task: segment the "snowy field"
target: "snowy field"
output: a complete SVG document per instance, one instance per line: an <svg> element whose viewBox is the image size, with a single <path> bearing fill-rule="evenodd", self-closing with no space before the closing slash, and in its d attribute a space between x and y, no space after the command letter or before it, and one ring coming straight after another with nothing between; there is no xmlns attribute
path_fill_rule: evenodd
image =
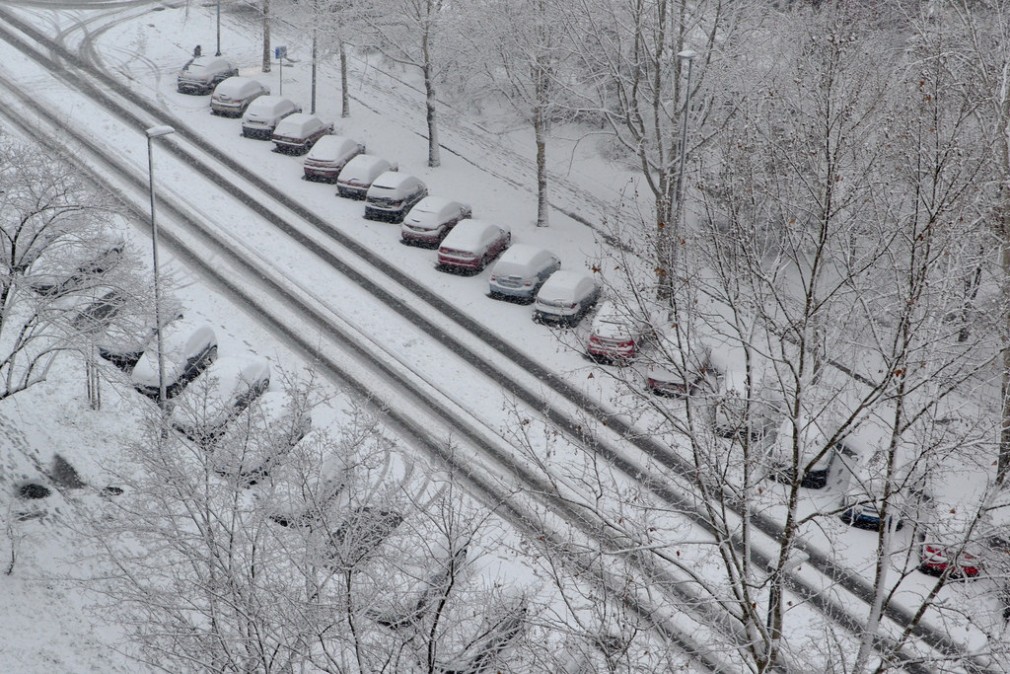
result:
<svg viewBox="0 0 1010 674"><path fill-rule="evenodd" d="M647 204L630 204L637 187L635 173L603 158L602 137L583 129L555 128L548 158L559 185L551 198L576 220L555 209L549 228L536 228L532 134L504 112L494 116L487 110L477 126L470 112L441 108L443 166L427 168L422 95L408 85L416 78L373 54L356 56L353 60L351 118L339 119L339 80L335 62L324 62L319 71L318 114L336 123L337 132L365 143L369 152L389 159L427 183L431 193L471 203L475 216L509 225L515 242L532 243L558 252L565 268L584 270L613 263L603 253L601 235L617 212L648 212ZM107 463L116 461L115 450L137 433L139 398L133 391L106 383L102 411L90 411L85 395L83 363L63 359L48 382L6 403L0 419L13 452L4 455L0 480L4 495L47 472L56 453L71 461L89 487L69 498L57 493L46 502L46 516L29 519L7 534L16 545L16 572L2 582L6 593L0 615L0 670L22 672L138 671L112 648L124 635L87 610L96 602L73 581L101 571L91 566L89 544L73 530L74 498L95 500L95 492L108 484ZM65 41L91 42L105 69L153 99L197 133L215 142L235 159L258 170L342 232L348 232L474 318L499 330L502 338L618 409L622 401L620 382L591 374L599 370L580 353L585 328L562 334L531 322L532 308L487 299L487 271L470 278L435 271L435 252L399 244L398 226L363 220L361 203L336 198L334 186L301 181L301 159L272 153L269 143L241 138L239 120L211 116L207 96L188 96L175 92L175 74L197 43L210 53L215 27L212 7L145 12L132 10L82 26L91 16L85 11L24 10L23 14L51 32L66 30ZM454 376L441 368L440 350L425 342L424 335L375 311L345 281L294 247L279 245L276 234L245 213L222 209L187 183L187 168L155 149L159 190L186 196L192 208L297 283L308 288L350 324L424 378L445 382ZM253 354L267 359L277 369L299 370L300 358L242 310L219 299L169 254L162 264L179 300L215 328L223 354ZM245 16L224 14L222 26L222 50L246 74L280 90L308 108L310 82L307 47L282 27L274 30L274 44L286 44L294 65L261 73L261 42ZM839 524L830 531L811 527L810 540L820 548L844 550L852 567L869 571L875 537ZM460 381L449 395L501 433L507 423L504 394L485 395L486 386ZM146 148L142 139L120 147L123 157L146 175ZM133 250L147 252L146 223L129 223ZM944 589L954 602L983 591L981 587ZM17 58L0 59L0 69L17 77ZM27 508L25 500L8 500L0 505L11 513ZM928 578L907 585L911 597L929 588ZM966 625L956 639L977 640L981 636ZM321 409L316 422L325 425L328 413ZM66 116L87 116L87 110L74 110ZM656 420L645 417L638 420L646 427ZM101 129L105 120L87 120Z"/></svg>

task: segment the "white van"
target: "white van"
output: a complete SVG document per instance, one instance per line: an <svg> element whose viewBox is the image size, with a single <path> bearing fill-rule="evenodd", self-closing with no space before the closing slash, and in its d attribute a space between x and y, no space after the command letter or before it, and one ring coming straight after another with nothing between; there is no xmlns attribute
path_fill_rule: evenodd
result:
<svg viewBox="0 0 1010 674"><path fill-rule="evenodd" d="M301 112L302 108L289 99L272 95L265 95L257 98L247 107L242 119L242 132L244 137L266 140L270 140L277 125L281 120L290 115Z"/></svg>
<svg viewBox="0 0 1010 674"><path fill-rule="evenodd" d="M851 451L841 454L843 495L841 519L852 526L876 531L892 521L896 530L902 528L905 519L915 512L922 499L924 489L921 471L917 465L919 454L917 446L900 437L893 441L886 407L862 422L844 439L844 446Z"/></svg>
<svg viewBox="0 0 1010 674"><path fill-rule="evenodd" d="M724 339L713 345L709 358L715 385L713 401L713 428L720 437L731 438L749 437L752 441L769 437L779 425L784 415L785 398L774 370L773 363L752 348L748 353L739 341Z"/></svg>
<svg viewBox="0 0 1010 674"><path fill-rule="evenodd" d="M844 466L842 457L846 457L850 462L858 459L858 455L844 443L836 442L829 444L832 431L822 427L828 420L817 420L802 414L795 425L790 417L782 421L769 447L770 475L773 479L789 484L798 476L801 488L820 489L831 486L843 489L847 481L849 469ZM799 457L793 455L794 441L797 445Z"/></svg>

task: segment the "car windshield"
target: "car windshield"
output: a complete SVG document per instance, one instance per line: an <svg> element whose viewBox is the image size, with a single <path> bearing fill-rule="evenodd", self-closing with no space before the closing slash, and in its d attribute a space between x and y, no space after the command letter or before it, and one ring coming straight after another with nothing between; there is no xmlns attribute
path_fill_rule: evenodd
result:
<svg viewBox="0 0 1010 674"><path fill-rule="evenodd" d="M191 63L184 66L184 71L193 74L198 74L203 72L207 69L203 64Z"/></svg>

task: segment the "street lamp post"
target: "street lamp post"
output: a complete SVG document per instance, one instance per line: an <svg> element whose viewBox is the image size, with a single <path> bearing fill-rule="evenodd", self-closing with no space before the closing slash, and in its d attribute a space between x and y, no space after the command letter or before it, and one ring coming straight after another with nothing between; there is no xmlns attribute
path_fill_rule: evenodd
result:
<svg viewBox="0 0 1010 674"><path fill-rule="evenodd" d="M152 143L154 139L174 133L174 127L165 125L151 127L146 130L149 165L150 208L151 216L153 266L154 280L154 303L158 358L158 383L159 389L158 404L164 411L166 400L166 394L162 324L160 312L160 289L158 235L158 230L155 212L155 199Z"/></svg>
<svg viewBox="0 0 1010 674"><path fill-rule="evenodd" d="M220 17L221 5L221 0L217 0L216 5L216 56L221 56L221 21Z"/></svg>

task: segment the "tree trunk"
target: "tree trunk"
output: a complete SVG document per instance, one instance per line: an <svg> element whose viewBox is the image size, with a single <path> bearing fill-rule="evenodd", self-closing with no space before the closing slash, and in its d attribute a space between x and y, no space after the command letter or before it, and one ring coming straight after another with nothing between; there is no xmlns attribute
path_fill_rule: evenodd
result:
<svg viewBox="0 0 1010 674"><path fill-rule="evenodd" d="M538 101L534 110L534 125L536 149L537 179L537 227L549 227L549 204L547 190L546 145L546 123L543 105Z"/></svg>
<svg viewBox="0 0 1010 674"><path fill-rule="evenodd" d="M429 29L426 28L422 41L423 67L423 73L426 97L426 112L429 144L428 155L428 167L440 167L440 156L436 114L436 97L433 73L433 65L431 59L431 38Z"/></svg>

